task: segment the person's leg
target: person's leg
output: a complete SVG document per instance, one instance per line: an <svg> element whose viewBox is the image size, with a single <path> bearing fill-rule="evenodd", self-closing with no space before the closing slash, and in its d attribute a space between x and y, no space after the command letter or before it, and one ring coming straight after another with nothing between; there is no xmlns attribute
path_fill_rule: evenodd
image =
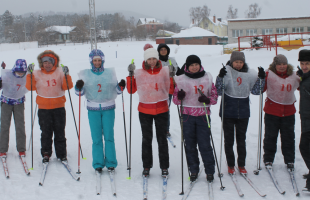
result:
<svg viewBox="0 0 310 200"><path fill-rule="evenodd" d="M93 160L92 165L94 169L99 168L103 168L105 167L103 147L102 130L102 119L101 112L99 111L93 111L89 110L88 112L88 116L91 133L92 141L92 154Z"/></svg>
<svg viewBox="0 0 310 200"><path fill-rule="evenodd" d="M171 136L170 131L170 108L172 97L172 96L173 95L169 94L168 104L169 106L168 117L167 132L167 136Z"/></svg>
<svg viewBox="0 0 310 200"><path fill-rule="evenodd" d="M66 111L64 107L62 108L52 109L53 111L53 118L54 124L53 128L54 132L54 143L56 155L56 157L61 159L63 158L67 158L66 141L65 133L66 119Z"/></svg>
<svg viewBox="0 0 310 200"><path fill-rule="evenodd" d="M281 148L284 159L285 164L292 163L294 163L295 159L295 130L294 132L295 124L295 115L290 115L292 116L282 117L281 119L280 130L281 144Z"/></svg>
<svg viewBox="0 0 310 200"><path fill-rule="evenodd" d="M238 160L237 158L238 165L239 167L243 167L245 166L246 152L246 135L248 124L249 118L245 118L243 119L237 119L236 124L236 140L237 146Z"/></svg>
<svg viewBox="0 0 310 200"><path fill-rule="evenodd" d="M310 171L310 131L308 132L303 132L301 133L299 149L300 149L300 152L305 163L309 171ZM310 121L309 122L310 124Z"/></svg>
<svg viewBox="0 0 310 200"><path fill-rule="evenodd" d="M112 110L101 111L102 113L102 122L103 132L105 144L105 164L107 168L112 167L116 168L117 166L116 152L115 148L114 135L114 131L115 113L115 109L110 109Z"/></svg>
<svg viewBox="0 0 310 200"><path fill-rule="evenodd" d="M265 123L265 131L263 143L264 154L263 157L264 163L270 162L273 163L274 159L277 149L277 140L280 127L280 117L268 114L265 114L265 119L264 117Z"/></svg>
<svg viewBox="0 0 310 200"><path fill-rule="evenodd" d="M235 159L233 147L234 145L234 141L235 123L235 119L231 118L224 118L223 126L224 132L224 145L226 157L228 167L234 167L235 165Z"/></svg>
<svg viewBox="0 0 310 200"><path fill-rule="evenodd" d="M9 133L11 121L13 106L5 103L0 103L2 104L1 109L1 124L0 141L0 153L5 153L8 151L9 145Z"/></svg>
<svg viewBox="0 0 310 200"><path fill-rule="evenodd" d="M142 154L143 168L152 168L153 164L152 146L153 130L152 132L153 116L139 112L139 117L141 126L142 134Z"/></svg>
<svg viewBox="0 0 310 200"><path fill-rule="evenodd" d="M38 118L41 131L41 154L43 158L45 156L43 155L48 155L50 157L52 154L52 148L53 138L52 140L53 134L53 115L52 110L40 109L38 109Z"/></svg>
<svg viewBox="0 0 310 200"><path fill-rule="evenodd" d="M20 152L25 152L26 150L26 139L25 128L24 109L24 103L16 105L13 106L13 112L15 125L16 133L16 143L17 151Z"/></svg>
<svg viewBox="0 0 310 200"><path fill-rule="evenodd" d="M163 169L168 169L169 167L169 154L167 137L166 132L167 128L168 116L168 112L164 113L162 113L154 116L155 125L157 142L158 142L158 150L159 154L160 168Z"/></svg>

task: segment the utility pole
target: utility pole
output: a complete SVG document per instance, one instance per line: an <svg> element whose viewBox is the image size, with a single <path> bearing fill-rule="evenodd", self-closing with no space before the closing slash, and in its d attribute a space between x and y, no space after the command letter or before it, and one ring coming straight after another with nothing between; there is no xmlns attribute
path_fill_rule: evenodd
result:
<svg viewBox="0 0 310 200"><path fill-rule="evenodd" d="M90 36L91 50L96 49L97 49L96 32L96 24L95 7L95 0L89 0L89 11L90 27Z"/></svg>

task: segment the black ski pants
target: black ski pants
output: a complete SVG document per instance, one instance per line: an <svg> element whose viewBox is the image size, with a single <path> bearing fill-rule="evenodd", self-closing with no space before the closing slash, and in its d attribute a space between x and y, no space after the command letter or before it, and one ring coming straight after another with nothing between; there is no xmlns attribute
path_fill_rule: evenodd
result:
<svg viewBox="0 0 310 200"><path fill-rule="evenodd" d="M237 148L238 158L237 160L238 166L243 167L245 166L246 150L246 135L248 124L249 118L237 119L239 118L224 118L223 124L224 134L224 144L226 157L228 166L235 166L235 157L233 149L234 143L234 138L236 134L236 138Z"/></svg>
<svg viewBox="0 0 310 200"><path fill-rule="evenodd" d="M40 128L42 132L41 135L41 153L43 157L45 153L51 156L52 154L53 134L54 132L54 144L57 158L64 158L67 156L66 145L65 131L66 119L66 112L64 106L63 108L49 109L39 109L38 112L38 116Z"/></svg>
<svg viewBox="0 0 310 200"><path fill-rule="evenodd" d="M295 134L294 130L295 122L295 115L288 116L284 117L280 117L272 115L266 113L264 118L265 122L265 131L263 145L264 150L264 154L263 159L264 159L264 163L269 162L273 163L277 149L277 141L280 130L281 140L281 147L282 153L284 157L284 163L286 164L290 163L294 163L295 157Z"/></svg>
<svg viewBox="0 0 310 200"><path fill-rule="evenodd" d="M301 133L299 149L300 149L300 152L303 158L306 165L310 172L310 131L308 132L303 132ZM310 121L309 122L310 124Z"/></svg>
<svg viewBox="0 0 310 200"><path fill-rule="evenodd" d="M153 132L153 120L155 121L156 137L157 137L159 157L160 167L162 169L168 169L169 167L169 157L167 137L168 112L163 113L156 115L145 114L140 112L139 111L139 116L142 132L142 154L143 168L152 168L153 164L152 146Z"/></svg>

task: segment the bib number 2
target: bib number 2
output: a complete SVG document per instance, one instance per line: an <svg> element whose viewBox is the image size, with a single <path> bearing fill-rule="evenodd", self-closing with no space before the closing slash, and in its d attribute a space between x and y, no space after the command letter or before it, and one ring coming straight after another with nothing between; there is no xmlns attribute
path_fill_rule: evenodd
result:
<svg viewBox="0 0 310 200"><path fill-rule="evenodd" d="M96 85L100 88L98 88L98 93L103 91L101 89L101 84Z"/></svg>

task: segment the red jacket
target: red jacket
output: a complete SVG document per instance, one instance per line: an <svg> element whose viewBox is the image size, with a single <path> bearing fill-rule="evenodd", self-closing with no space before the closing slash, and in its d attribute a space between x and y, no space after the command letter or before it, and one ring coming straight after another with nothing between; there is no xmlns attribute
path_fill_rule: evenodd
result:
<svg viewBox="0 0 310 200"><path fill-rule="evenodd" d="M284 105L276 103L271 100L267 97L265 101L264 112L268 114L273 115L280 117L284 117L288 116L293 115L297 112L296 111L294 104L290 105ZM284 79L288 77L287 73L285 72L281 73L281 72L276 71L276 74L280 77ZM267 89L267 84L268 72L266 72L266 77L265 82L264 93Z"/></svg>
<svg viewBox="0 0 310 200"><path fill-rule="evenodd" d="M147 104L139 102L138 109L138 111L143 113L146 114L155 115L163 113L168 112L169 108L167 100L163 101L162 101L152 104ZM133 76L132 79L132 92L131 89L131 78L129 75L127 78L126 76L127 84L127 90L130 95L130 93L134 94L137 90L136 80ZM142 65L143 69L147 71L150 74L155 75L159 73L162 68L161 62L159 60L160 66L157 68L155 68L146 70L145 67L145 60ZM170 85L169 94L173 94L174 88L173 80L174 79L170 78Z"/></svg>

